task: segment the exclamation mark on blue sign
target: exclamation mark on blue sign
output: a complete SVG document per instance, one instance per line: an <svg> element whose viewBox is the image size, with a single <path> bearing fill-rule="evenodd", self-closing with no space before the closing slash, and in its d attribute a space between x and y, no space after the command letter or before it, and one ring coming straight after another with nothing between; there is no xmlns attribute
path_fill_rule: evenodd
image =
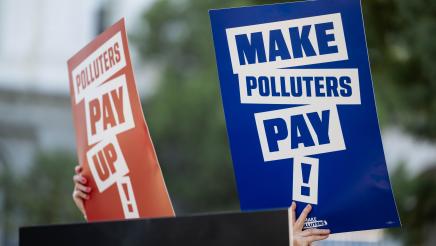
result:
<svg viewBox="0 0 436 246"><path fill-rule="evenodd" d="M309 179L311 170L311 166L310 164L302 163L301 162L302 179L303 183L301 187L301 195L308 196L310 196L310 192Z"/></svg>
<svg viewBox="0 0 436 246"><path fill-rule="evenodd" d="M297 201L313 204L318 204L318 189L319 167L319 160L315 158L307 157L295 157L293 163L293 169L292 200Z"/></svg>

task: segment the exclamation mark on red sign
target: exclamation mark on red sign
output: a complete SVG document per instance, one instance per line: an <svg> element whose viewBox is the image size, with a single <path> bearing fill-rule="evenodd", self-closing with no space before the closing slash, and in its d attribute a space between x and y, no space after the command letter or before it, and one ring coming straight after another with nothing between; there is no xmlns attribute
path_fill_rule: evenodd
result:
<svg viewBox="0 0 436 246"><path fill-rule="evenodd" d="M301 187L301 195L308 196L310 196L310 188L309 181L311 169L311 165L310 164L302 163L301 162L302 179L303 183Z"/></svg>
<svg viewBox="0 0 436 246"><path fill-rule="evenodd" d="M131 182L130 178L127 176L125 176L118 180L117 185L125 217L126 218L138 218L139 214Z"/></svg>
<svg viewBox="0 0 436 246"><path fill-rule="evenodd" d="M127 183L122 183L122 185L124 192L126 196L127 203L127 207L129 212L133 213L134 211L132 204L132 202L129 196L129 188Z"/></svg>

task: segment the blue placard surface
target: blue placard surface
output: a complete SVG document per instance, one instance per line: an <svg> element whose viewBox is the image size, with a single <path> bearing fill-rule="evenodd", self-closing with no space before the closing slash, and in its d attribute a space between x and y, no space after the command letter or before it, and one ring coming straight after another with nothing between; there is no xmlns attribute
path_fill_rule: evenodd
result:
<svg viewBox="0 0 436 246"><path fill-rule="evenodd" d="M330 228L333 233L401 226L398 215L388 175L378 122L367 50L360 0L317 0L247 7L211 10L210 15L223 103L241 210L256 210L289 207L293 200L297 202L298 214L308 202L313 208L304 227Z"/></svg>

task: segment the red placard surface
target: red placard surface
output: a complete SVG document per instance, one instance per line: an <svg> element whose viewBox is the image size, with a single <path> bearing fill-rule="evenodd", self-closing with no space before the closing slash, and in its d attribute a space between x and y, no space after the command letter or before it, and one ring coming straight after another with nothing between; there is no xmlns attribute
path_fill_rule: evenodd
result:
<svg viewBox="0 0 436 246"><path fill-rule="evenodd" d="M172 206L143 113L134 78L129 52L124 20L121 19L73 56L68 62L70 89L74 124L76 130L78 159L83 167L83 173L92 189L91 199L84 202L88 221L96 221L117 219L162 217L175 216Z"/></svg>

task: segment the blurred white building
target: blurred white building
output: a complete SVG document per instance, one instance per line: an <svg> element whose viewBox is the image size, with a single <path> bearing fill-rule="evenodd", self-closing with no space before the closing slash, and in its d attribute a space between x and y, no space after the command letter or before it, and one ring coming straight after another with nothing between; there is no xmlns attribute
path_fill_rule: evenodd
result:
<svg viewBox="0 0 436 246"><path fill-rule="evenodd" d="M108 26L125 16L128 32L137 28L138 18L151 1L131 0L118 1L60 0L53 1L43 0L26 1L22 0L0 0L0 133L0 154L16 171L21 172L33 161L33 156L37 151L58 149L63 150L75 151L75 141L70 102L67 66L67 60ZM150 67L139 63L139 59L135 59L134 47L130 43L138 87L143 97L149 95L154 85L153 72Z"/></svg>

